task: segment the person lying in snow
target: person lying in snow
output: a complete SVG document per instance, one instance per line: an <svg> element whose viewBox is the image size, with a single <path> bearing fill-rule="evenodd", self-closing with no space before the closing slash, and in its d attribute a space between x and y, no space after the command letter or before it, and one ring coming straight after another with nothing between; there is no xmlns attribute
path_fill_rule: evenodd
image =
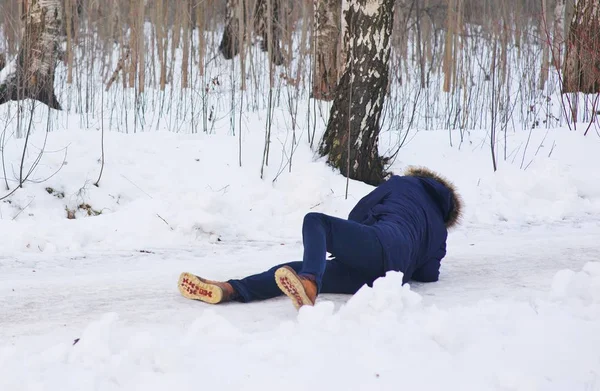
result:
<svg viewBox="0 0 600 391"><path fill-rule="evenodd" d="M445 257L448 230L458 224L461 215L462 201L453 184L438 174L426 168L409 167L403 176L394 175L360 200L350 212L347 220L320 213L311 212L305 215L302 228L304 252L302 261L281 264L259 274L223 282L208 280L187 272L182 273L178 281L179 290L184 297L214 304L231 301L246 302L269 299L284 294L290 298L297 310L304 305L314 305L318 295L322 293L354 294L365 284L371 286L376 279L385 276L387 271L400 271L404 274L403 281L434 282L438 280L441 260ZM327 251L334 258L327 260Z"/></svg>

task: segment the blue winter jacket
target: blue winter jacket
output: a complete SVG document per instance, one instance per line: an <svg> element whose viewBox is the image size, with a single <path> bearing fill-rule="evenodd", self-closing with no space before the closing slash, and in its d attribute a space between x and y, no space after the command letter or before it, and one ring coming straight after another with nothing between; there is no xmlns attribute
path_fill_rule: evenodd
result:
<svg viewBox="0 0 600 391"><path fill-rule="evenodd" d="M360 200L350 213L348 219L374 227L384 250L385 271L401 271L404 275L404 282L411 280L423 282L433 282L438 280L441 261L446 256L446 242L449 228L456 224L461 214L461 200L454 187L448 180L425 168L410 168L404 176L395 175Z"/></svg>

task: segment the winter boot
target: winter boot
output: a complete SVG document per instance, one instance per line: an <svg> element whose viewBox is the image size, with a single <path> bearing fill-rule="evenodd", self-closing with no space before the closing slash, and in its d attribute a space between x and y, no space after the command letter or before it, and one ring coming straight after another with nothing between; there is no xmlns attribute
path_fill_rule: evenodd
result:
<svg viewBox="0 0 600 391"><path fill-rule="evenodd" d="M304 305L308 305L313 306L316 300L317 294L317 286L315 282L305 277L299 276L290 266L284 266L276 270L275 275L276 282L280 290L290 298L296 309L298 309Z"/></svg>
<svg viewBox="0 0 600 391"><path fill-rule="evenodd" d="M238 295L230 283L207 280L193 274L184 272L179 276L178 287L181 294L188 299L199 300L207 303L214 304L231 301Z"/></svg>

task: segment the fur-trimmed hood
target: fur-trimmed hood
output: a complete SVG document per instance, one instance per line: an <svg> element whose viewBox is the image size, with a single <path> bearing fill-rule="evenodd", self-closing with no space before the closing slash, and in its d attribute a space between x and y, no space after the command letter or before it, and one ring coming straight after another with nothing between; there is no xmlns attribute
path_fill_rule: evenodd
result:
<svg viewBox="0 0 600 391"><path fill-rule="evenodd" d="M453 183L441 175L425 167L409 166L404 173L405 176L411 176L432 179L436 181L440 186L435 190L439 199L444 215L444 219L447 228L451 228L457 225L460 221L463 211L463 202L461 197Z"/></svg>

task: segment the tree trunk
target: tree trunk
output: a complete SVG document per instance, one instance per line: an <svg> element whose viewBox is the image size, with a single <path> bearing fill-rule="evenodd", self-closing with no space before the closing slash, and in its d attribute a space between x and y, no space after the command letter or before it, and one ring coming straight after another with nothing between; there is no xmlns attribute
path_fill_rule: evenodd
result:
<svg viewBox="0 0 600 391"><path fill-rule="evenodd" d="M564 68L563 89L563 93L571 92L594 93L600 93L600 3L596 0L579 0L575 2L575 10L569 31L567 45Z"/></svg>
<svg viewBox="0 0 600 391"><path fill-rule="evenodd" d="M539 89L543 91L545 88L547 80L548 80L550 63L549 62L550 45L543 42L542 48L541 69L539 83ZM546 29L548 25L547 21L548 21L549 12L548 11L547 0L541 0L541 5L543 17L544 29Z"/></svg>
<svg viewBox="0 0 600 391"><path fill-rule="evenodd" d="M280 46L281 38L282 34L281 30L282 28L280 20L280 0L257 0L255 7L254 18L254 28L255 34L261 38L261 49L265 52L269 51L269 46L271 49L271 61L276 65L282 65L284 61Z"/></svg>
<svg viewBox="0 0 600 391"><path fill-rule="evenodd" d="M554 12L554 34L552 44L553 50L552 48L553 64L556 69L560 69L562 66L563 41L564 39L566 0L556 0Z"/></svg>
<svg viewBox="0 0 600 391"><path fill-rule="evenodd" d="M280 46L282 33L280 19L280 0L257 0L255 4L254 13L254 33L261 38L261 50L268 52L270 47L271 55L271 61L276 65L283 65L284 59ZM246 5L245 0L227 0L226 7L226 13L225 28L219 48L224 58L229 60L238 55L243 44L247 39L245 26L246 20ZM240 31L244 31L244 35L240 36Z"/></svg>
<svg viewBox="0 0 600 391"><path fill-rule="evenodd" d="M312 97L316 99L324 100L328 101L333 99L339 76L338 67L338 48L340 45L340 32L341 12L342 4L341 0L315 0L314 5L314 35L315 55L312 86Z"/></svg>
<svg viewBox="0 0 600 391"><path fill-rule="evenodd" d="M349 0L344 10L347 59L344 72L338 85L327 128L320 146L320 152L322 156L328 155L328 164L339 169L344 176L373 185L377 185L384 181L387 174L383 168L389 159L380 157L378 149L379 123L388 83L388 64L390 53L390 39L393 23L393 0Z"/></svg>
<svg viewBox="0 0 600 391"><path fill-rule="evenodd" d="M16 58L7 63L0 72L0 105L11 100L32 99L37 100L59 111L61 108L54 92L55 66L59 58L59 45L62 38L61 34L62 10L61 0L26 0L26 10L21 44Z"/></svg>
<svg viewBox="0 0 600 391"><path fill-rule="evenodd" d="M225 23L226 25L219 48L219 50L225 58L229 60L234 58L239 52L242 40L246 39L245 34L240 37L240 25L244 23L246 18L245 9L245 0L227 0L226 7L226 19Z"/></svg>

